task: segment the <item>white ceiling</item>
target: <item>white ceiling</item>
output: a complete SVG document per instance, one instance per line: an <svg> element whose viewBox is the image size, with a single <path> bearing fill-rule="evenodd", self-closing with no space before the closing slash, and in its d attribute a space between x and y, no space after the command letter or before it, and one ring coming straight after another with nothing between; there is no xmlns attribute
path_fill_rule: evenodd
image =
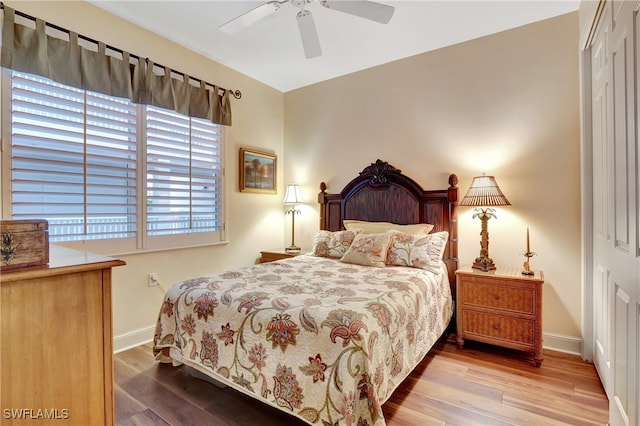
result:
<svg viewBox="0 0 640 426"><path fill-rule="evenodd" d="M395 7L395 13L387 25L322 7L319 0L313 0L307 7L314 17L323 55L312 59L305 58L300 39L296 16L298 9L287 3L282 5L278 11L233 35L224 34L217 28L222 24L260 5L266 1L110 0L88 0L95 5L283 92L392 61L574 11L579 8L579 0L439 0L380 0L379 2Z"/></svg>

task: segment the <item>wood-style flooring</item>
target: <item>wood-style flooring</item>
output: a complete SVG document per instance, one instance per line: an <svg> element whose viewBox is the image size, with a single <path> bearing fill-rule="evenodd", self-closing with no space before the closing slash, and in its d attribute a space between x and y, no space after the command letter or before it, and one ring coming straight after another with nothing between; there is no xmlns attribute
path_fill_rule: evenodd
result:
<svg viewBox="0 0 640 426"><path fill-rule="evenodd" d="M593 365L582 361L580 357L548 350L544 351L545 359L540 368L531 365L517 352L468 341L461 350L450 340L438 342L422 362L398 388L383 406L387 426L465 425L606 425L608 421L608 401ZM244 426L307 425L300 420L254 400L230 388L220 388L208 382L192 377L187 366L175 367L154 361L151 343L119 353L115 356L116 408L116 421L118 425L186 425Z"/></svg>

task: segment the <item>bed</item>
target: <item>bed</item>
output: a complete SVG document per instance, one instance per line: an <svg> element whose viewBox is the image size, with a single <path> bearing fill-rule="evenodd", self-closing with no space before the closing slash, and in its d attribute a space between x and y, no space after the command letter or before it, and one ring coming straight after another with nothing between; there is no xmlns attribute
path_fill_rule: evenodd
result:
<svg viewBox="0 0 640 426"><path fill-rule="evenodd" d="M362 171L338 193L329 194L323 182L318 197L320 205L320 229L314 240L312 252L291 258L193 278L173 285L166 293L158 318L154 340L154 352L160 361L188 365L204 375L312 424L333 425L385 425L382 405L446 330L453 315L453 299L457 261L457 225L456 221L457 177L450 175L448 189L424 191L416 182L388 163L378 160Z"/></svg>

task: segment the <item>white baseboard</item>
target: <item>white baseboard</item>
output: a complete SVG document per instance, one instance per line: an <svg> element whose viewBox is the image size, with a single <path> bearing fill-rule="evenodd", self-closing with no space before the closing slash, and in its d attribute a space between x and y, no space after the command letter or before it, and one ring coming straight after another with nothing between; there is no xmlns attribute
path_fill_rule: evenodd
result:
<svg viewBox="0 0 640 426"><path fill-rule="evenodd" d="M136 330L114 337L114 353L118 353L149 342L153 341L153 337L155 332L155 325Z"/></svg>
<svg viewBox="0 0 640 426"><path fill-rule="evenodd" d="M565 335L553 333L543 333L543 348L581 356L582 356L582 339L579 337Z"/></svg>

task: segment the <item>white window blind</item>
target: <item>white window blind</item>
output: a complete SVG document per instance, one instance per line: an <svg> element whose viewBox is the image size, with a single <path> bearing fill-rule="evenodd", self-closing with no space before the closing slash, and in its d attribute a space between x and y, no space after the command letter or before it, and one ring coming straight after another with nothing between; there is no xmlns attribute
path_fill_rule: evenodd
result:
<svg viewBox="0 0 640 426"><path fill-rule="evenodd" d="M50 241L63 241L83 239L118 238L135 236L137 203L136 194L136 106L127 101L64 86L36 76L12 72L12 214L14 218L48 218L50 228Z"/></svg>
<svg viewBox="0 0 640 426"><path fill-rule="evenodd" d="M222 224L222 212L220 202L222 166L221 161L221 137L219 128L204 120L186 117L170 111L147 106L147 234L151 236L190 232L220 231Z"/></svg>
<svg viewBox="0 0 640 426"><path fill-rule="evenodd" d="M37 76L15 72L5 72L10 76L11 104L10 122L3 112L3 123L10 126L11 204L8 209L14 219L43 218L49 220L50 241L62 241L133 238L139 242L139 248L154 248L148 237L164 236L162 247L196 245L190 234L200 233L197 244L217 242L222 239L224 212L222 203L223 183L223 151L221 127L206 120L190 118L171 111L133 104L129 101L65 86ZM182 234L188 236L177 243L166 243L166 236L177 238ZM141 239L138 231L147 231Z"/></svg>

